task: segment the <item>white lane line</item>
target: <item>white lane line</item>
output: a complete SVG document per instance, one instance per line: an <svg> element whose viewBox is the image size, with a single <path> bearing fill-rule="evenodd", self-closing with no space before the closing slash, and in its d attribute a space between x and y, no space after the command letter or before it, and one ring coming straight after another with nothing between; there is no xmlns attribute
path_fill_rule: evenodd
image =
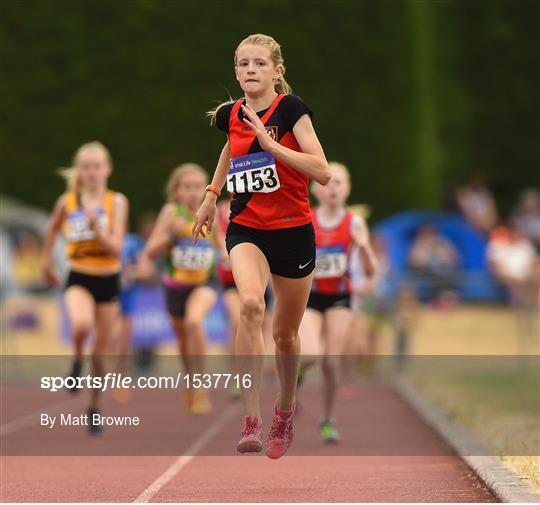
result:
<svg viewBox="0 0 540 505"><path fill-rule="evenodd" d="M55 404L51 406L46 406L27 415L15 419L0 426L0 438L14 433L27 428L38 426L40 425L40 416L42 413L55 414L59 412L67 406L75 407L83 403L83 398L72 398Z"/></svg>
<svg viewBox="0 0 540 505"><path fill-rule="evenodd" d="M235 415L238 415L238 406L231 405L207 431L192 444L186 452L187 454L180 456L151 484L134 500L134 503L147 503L172 479L200 452Z"/></svg>

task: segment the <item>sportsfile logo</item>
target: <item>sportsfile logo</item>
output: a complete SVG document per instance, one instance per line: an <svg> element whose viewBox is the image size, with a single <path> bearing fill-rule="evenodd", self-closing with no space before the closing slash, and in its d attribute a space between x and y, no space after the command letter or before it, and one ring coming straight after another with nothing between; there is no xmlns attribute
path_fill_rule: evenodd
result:
<svg viewBox="0 0 540 505"><path fill-rule="evenodd" d="M103 376L93 376L89 374L85 376L73 377L47 376L41 377L41 388L54 392L67 388L72 389L97 389L103 392L113 389L177 389L181 388L192 389L216 389L220 388L227 389L230 385L238 389L249 389L252 385L251 374L213 373L184 373L180 372L174 376L143 376L134 378L121 373L109 372Z"/></svg>

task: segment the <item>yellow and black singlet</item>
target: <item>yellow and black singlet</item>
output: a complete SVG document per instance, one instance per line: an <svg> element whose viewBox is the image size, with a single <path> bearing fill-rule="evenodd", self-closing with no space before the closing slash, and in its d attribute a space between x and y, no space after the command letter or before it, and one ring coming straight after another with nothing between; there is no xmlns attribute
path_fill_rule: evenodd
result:
<svg viewBox="0 0 540 505"><path fill-rule="evenodd" d="M63 231L67 242L66 250L71 269L85 273L99 275L115 273L121 270L121 263L120 258L106 251L96 238L95 232L90 228L88 219L82 205L80 193L71 191L66 194L65 212L66 216L63 227ZM98 221L98 228L104 231L110 231L114 217L115 191L107 191L104 195L101 205L97 211Z"/></svg>
<svg viewBox="0 0 540 505"><path fill-rule="evenodd" d="M194 214L178 203L174 204L175 216L181 218L184 223L181 233L177 235L167 255L166 266L166 272L163 279L165 284L171 287L176 287L200 285L206 283L212 274L215 266L215 253L216 239L213 231L208 237L200 237L196 244L192 244L192 229L195 222Z"/></svg>

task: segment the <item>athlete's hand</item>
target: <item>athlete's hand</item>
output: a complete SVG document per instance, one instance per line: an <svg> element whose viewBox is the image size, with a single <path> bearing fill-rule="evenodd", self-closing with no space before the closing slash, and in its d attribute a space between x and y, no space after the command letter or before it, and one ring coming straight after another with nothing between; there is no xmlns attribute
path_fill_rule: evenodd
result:
<svg viewBox="0 0 540 505"><path fill-rule="evenodd" d="M60 280L53 267L50 262L46 262L43 266L42 271L43 276L47 283L52 286L56 287L60 285Z"/></svg>
<svg viewBox="0 0 540 505"><path fill-rule="evenodd" d="M154 262L149 258L147 254L143 251L138 257L136 265L136 274L135 279L141 281L149 281L153 279L156 274L156 268Z"/></svg>
<svg viewBox="0 0 540 505"><path fill-rule="evenodd" d="M374 294L375 290L375 283L372 277L371 279L367 279L358 286L352 287L352 293L357 296L364 297Z"/></svg>
<svg viewBox="0 0 540 505"><path fill-rule="evenodd" d="M193 243L196 243L200 233L203 237L207 237L202 227L206 227L206 234L211 232L216 212L216 196L209 196L210 192L208 192L206 197L196 214L196 220L192 230Z"/></svg>
<svg viewBox="0 0 540 505"><path fill-rule="evenodd" d="M93 210L87 209L86 212L85 210L88 221L89 228L93 231L97 231L98 221L97 217L97 213Z"/></svg>
<svg viewBox="0 0 540 505"><path fill-rule="evenodd" d="M370 244L370 237L369 230L364 219L355 219L353 225L352 232L353 238L357 245L364 248L368 247Z"/></svg>
<svg viewBox="0 0 540 505"><path fill-rule="evenodd" d="M135 264L129 264L124 266L122 270L122 277L126 282L130 282L135 281L138 279L138 266Z"/></svg>
<svg viewBox="0 0 540 505"><path fill-rule="evenodd" d="M253 130L256 135L258 140L261 147L264 151L269 151L275 143L269 135L263 123L253 109L247 105L243 105L242 108L244 115L243 121Z"/></svg>

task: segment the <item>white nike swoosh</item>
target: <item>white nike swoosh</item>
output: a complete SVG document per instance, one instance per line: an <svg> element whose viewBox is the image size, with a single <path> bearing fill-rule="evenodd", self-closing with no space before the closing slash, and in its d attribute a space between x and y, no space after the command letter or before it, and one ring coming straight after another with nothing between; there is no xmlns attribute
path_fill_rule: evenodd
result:
<svg viewBox="0 0 540 505"><path fill-rule="evenodd" d="M299 265L299 269L303 269L304 268L308 265L314 260L312 258L311 260L307 262L307 263L303 265Z"/></svg>

